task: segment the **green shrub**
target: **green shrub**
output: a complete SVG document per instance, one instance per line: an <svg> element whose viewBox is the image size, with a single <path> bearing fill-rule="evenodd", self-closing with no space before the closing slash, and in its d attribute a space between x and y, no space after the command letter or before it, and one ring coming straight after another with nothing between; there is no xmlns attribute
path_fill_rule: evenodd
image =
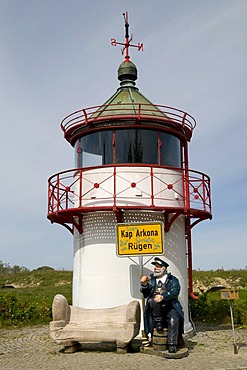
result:
<svg viewBox="0 0 247 370"><path fill-rule="evenodd" d="M16 275L11 277L5 274L0 276L6 285L9 284L21 286L24 285L27 287L23 287L14 289L0 289L0 327L19 326L43 324L48 324L52 318L52 302L55 295L59 293L65 295L70 305L72 300L72 272L64 271L57 271L45 268L47 269L40 269L30 272L25 271Z"/></svg>
<svg viewBox="0 0 247 370"><path fill-rule="evenodd" d="M46 302L41 303L32 303L20 300L20 298L13 294L8 294L4 296L0 295L0 327L13 326L32 325L48 323L51 319L51 307L48 306Z"/></svg>
<svg viewBox="0 0 247 370"><path fill-rule="evenodd" d="M229 301L220 299L220 292L206 292L199 295L197 300L189 299L191 314L192 319L196 321L202 322L222 324L231 323L230 306ZM242 290L239 292L240 298L232 301L233 315L235 324L243 326L247 326L247 314L246 310L247 304L247 290Z"/></svg>

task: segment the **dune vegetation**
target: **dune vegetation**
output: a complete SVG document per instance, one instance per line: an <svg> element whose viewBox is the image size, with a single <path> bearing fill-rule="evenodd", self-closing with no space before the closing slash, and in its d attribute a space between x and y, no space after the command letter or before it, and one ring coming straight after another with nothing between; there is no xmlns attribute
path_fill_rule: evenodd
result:
<svg viewBox="0 0 247 370"><path fill-rule="evenodd" d="M30 271L24 267L15 266L11 267L7 264L0 262L0 327L10 327L30 325L48 324L52 319L52 302L55 295L59 293L64 295L68 300L70 305L72 301L72 271L57 271L50 267L46 266ZM229 301L220 299L220 289L225 288L232 288L238 290L239 294L239 299L232 301L232 304L235 324L241 327L247 327L247 270L219 270L215 271L193 271L193 279L194 291L198 297L198 300L189 299L190 308L192 320L206 323L227 324L231 324Z"/></svg>

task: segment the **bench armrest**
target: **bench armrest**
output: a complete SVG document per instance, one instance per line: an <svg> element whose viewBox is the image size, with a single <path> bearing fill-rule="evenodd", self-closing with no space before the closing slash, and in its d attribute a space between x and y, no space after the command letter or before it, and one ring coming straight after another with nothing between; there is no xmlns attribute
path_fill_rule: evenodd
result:
<svg viewBox="0 0 247 370"><path fill-rule="evenodd" d="M52 309L53 321L61 321L65 322L65 325L69 322L70 318L70 314L71 314L70 310L71 310L67 300L63 295L59 294L56 294L53 300Z"/></svg>
<svg viewBox="0 0 247 370"><path fill-rule="evenodd" d="M138 301L132 301L128 304L126 314L126 322L139 323L140 323L140 316L141 312L140 309L140 305Z"/></svg>

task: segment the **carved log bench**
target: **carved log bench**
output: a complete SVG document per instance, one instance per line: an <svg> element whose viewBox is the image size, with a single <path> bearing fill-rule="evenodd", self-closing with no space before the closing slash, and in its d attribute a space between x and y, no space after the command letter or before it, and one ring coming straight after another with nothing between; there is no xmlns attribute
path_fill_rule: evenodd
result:
<svg viewBox="0 0 247 370"><path fill-rule="evenodd" d="M139 332L140 328L140 305L138 301L131 301L129 304L111 308L99 309L89 309L68 305L67 299L63 295L57 294L54 298L52 306L52 310L53 320L50 324L50 337L59 344L63 345L67 348L72 347L76 348L79 343L106 342L116 342L117 349L117 353L126 353L129 344ZM72 350L70 352L76 352Z"/></svg>

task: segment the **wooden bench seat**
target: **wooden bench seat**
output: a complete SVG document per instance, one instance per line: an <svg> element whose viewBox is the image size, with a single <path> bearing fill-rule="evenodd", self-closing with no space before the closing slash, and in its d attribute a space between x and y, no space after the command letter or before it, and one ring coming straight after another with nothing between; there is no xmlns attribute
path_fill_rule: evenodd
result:
<svg viewBox="0 0 247 370"><path fill-rule="evenodd" d="M138 301L131 301L129 304L111 308L99 309L89 309L68 305L67 299L62 295L59 294L54 297L52 308L53 320L50 324L50 335L56 342L65 346L65 347L74 346L78 343L103 342L116 342L117 350L118 353L126 353L129 344L139 332L140 328L140 305Z"/></svg>

